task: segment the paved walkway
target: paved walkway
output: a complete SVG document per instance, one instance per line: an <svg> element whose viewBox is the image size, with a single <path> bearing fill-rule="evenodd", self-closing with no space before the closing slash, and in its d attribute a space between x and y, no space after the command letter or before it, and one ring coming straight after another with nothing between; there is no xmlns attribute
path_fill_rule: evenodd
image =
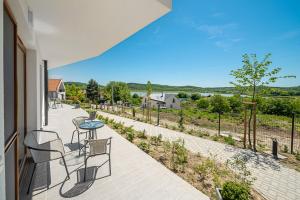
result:
<svg viewBox="0 0 300 200"><path fill-rule="evenodd" d="M49 125L43 129L57 131L64 143L67 154L66 159L71 179L65 181L66 173L61 160L55 160L48 163L38 165L33 186L33 192L26 196L28 181L21 187L22 199L45 200L60 199L97 200L101 199L106 200L150 200L154 199L161 200L209 200L209 198L161 164L107 126L105 126L97 131L99 138L105 138L112 137L112 151L111 155L112 163L112 172L109 176L108 163L100 165L106 161L107 157L103 156L88 159L87 178L87 182L82 182L83 172L83 156L78 157L78 152L77 143L70 144L72 133L74 129L72 122L73 118L79 116L88 116L86 112L80 109L74 109L70 106L64 104L64 108L50 109L49 114Z"/></svg>
<svg viewBox="0 0 300 200"><path fill-rule="evenodd" d="M126 126L132 126L136 130L141 131L145 130L147 135L157 135L161 134L165 140L169 140L173 141L180 138L184 139L186 148L195 153L199 153L204 156L215 155L218 161L225 162L238 154L245 156L248 160L247 165L256 179L254 183L254 188L262 194L266 198L270 200L300 200L300 173L295 170L282 166L281 164L270 157L266 157L258 153L256 154L249 150L235 148L231 146L205 139L160 127L130 119L99 111L99 114L119 122L123 122Z"/></svg>

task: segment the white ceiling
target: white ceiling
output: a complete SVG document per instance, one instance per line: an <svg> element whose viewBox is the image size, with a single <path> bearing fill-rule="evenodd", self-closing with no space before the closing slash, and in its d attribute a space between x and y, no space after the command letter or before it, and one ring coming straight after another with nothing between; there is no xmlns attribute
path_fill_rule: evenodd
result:
<svg viewBox="0 0 300 200"><path fill-rule="evenodd" d="M169 12L172 4L172 0L27 0L28 7L33 11L34 21L34 30L39 46L40 52L42 59L48 60L50 68L57 67L93 57L98 56L152 22Z"/></svg>

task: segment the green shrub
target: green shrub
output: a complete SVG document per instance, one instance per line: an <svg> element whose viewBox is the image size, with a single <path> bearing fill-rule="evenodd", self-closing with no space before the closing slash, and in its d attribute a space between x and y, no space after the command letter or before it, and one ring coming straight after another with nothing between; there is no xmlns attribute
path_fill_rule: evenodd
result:
<svg viewBox="0 0 300 200"><path fill-rule="evenodd" d="M288 146L286 145L284 145L283 153L284 151L284 153L288 153Z"/></svg>
<svg viewBox="0 0 300 200"><path fill-rule="evenodd" d="M188 161L188 152L186 148L184 146L184 141L182 140L178 140L173 142L172 143L172 158L171 160L173 165L173 169L176 170L177 170L178 166L181 166L182 171L184 171L185 165Z"/></svg>
<svg viewBox="0 0 300 200"><path fill-rule="evenodd" d="M126 134L130 132L134 132L133 128L131 127L133 126L127 127L123 126L121 130L120 131L121 134Z"/></svg>
<svg viewBox="0 0 300 200"><path fill-rule="evenodd" d="M141 139L147 139L147 135L145 134L145 130L141 131L143 132L138 132L137 137Z"/></svg>
<svg viewBox="0 0 300 200"><path fill-rule="evenodd" d="M152 144L155 144L153 145L158 146L162 141L162 135L160 134L157 136L151 136L150 140Z"/></svg>
<svg viewBox="0 0 300 200"><path fill-rule="evenodd" d="M120 123L115 123L112 125L113 129L121 129L123 126L123 124L119 122Z"/></svg>
<svg viewBox="0 0 300 200"><path fill-rule="evenodd" d="M230 145L234 145L233 146L235 145L235 141L230 134L228 137L224 137L225 144L226 143Z"/></svg>
<svg viewBox="0 0 300 200"><path fill-rule="evenodd" d="M198 131L197 136L200 137L208 137L209 135L209 133L201 131Z"/></svg>
<svg viewBox="0 0 300 200"><path fill-rule="evenodd" d="M168 153L171 149L171 143L168 141L164 141L163 144L164 153L167 154L167 151Z"/></svg>
<svg viewBox="0 0 300 200"><path fill-rule="evenodd" d="M295 156L296 160L300 161L300 152L298 150Z"/></svg>
<svg viewBox="0 0 300 200"><path fill-rule="evenodd" d="M143 141L141 142L137 145L141 150L142 150L147 153L149 153L150 149L150 145L147 143Z"/></svg>
<svg viewBox="0 0 300 200"><path fill-rule="evenodd" d="M213 136L212 137L213 141L218 141L220 138L220 136L215 135Z"/></svg>
<svg viewBox="0 0 300 200"><path fill-rule="evenodd" d="M133 142L133 141L135 137L135 136L134 132L127 132L126 139L131 142Z"/></svg>
<svg viewBox="0 0 300 200"><path fill-rule="evenodd" d="M221 193L223 199L226 200L246 200L250 199L250 189L247 185L238 183L237 182L227 181L229 182L225 182L222 188Z"/></svg>
<svg viewBox="0 0 300 200"><path fill-rule="evenodd" d="M213 186L211 187L220 187L221 185L221 177L225 177L229 174L228 170L224 169L216 162L215 157L209 157L201 162L201 163L195 166L194 171L199 174L199 178L209 180L210 178L213 183ZM197 155L200 156L202 155Z"/></svg>
<svg viewBox="0 0 300 200"><path fill-rule="evenodd" d="M201 99L197 101L197 108L200 109L208 109L208 108L210 105L210 103L208 99L206 98L201 98Z"/></svg>

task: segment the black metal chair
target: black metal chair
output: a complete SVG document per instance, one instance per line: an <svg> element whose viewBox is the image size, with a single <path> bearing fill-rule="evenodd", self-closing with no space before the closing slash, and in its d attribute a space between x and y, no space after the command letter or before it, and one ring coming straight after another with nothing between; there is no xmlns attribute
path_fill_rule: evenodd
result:
<svg viewBox="0 0 300 200"><path fill-rule="evenodd" d="M89 131L84 130L80 129L80 124L85 123L83 122L86 122L84 121L89 119L89 117L88 117L80 116L82 117L77 117L72 120L73 123L75 127L75 129L72 134L71 143L72 145L73 141L73 138L75 133L77 133L78 143L79 155L80 153L80 136L81 134L85 134L85 140L87 137L87 135Z"/></svg>
<svg viewBox="0 0 300 200"><path fill-rule="evenodd" d="M84 156L85 160L84 165L85 163L84 174L84 181L86 181L86 176L87 160L92 157L102 155L106 155L108 156L109 168L109 172L111 176L111 141L112 137L105 139L87 140L85 142L85 152ZM87 152L87 147L89 147L89 152Z"/></svg>
<svg viewBox="0 0 300 200"><path fill-rule="evenodd" d="M24 140L24 145L28 148L30 152L34 162L34 166L27 192L27 194L29 193L31 184L32 184L32 180L36 169L37 164L54 160L62 158L64 164L68 179L70 178L66 163L64 156L65 156L65 152L62 140L60 138L57 132L52 131L38 130L34 130L27 134ZM43 135L43 134L47 134L48 135Z"/></svg>

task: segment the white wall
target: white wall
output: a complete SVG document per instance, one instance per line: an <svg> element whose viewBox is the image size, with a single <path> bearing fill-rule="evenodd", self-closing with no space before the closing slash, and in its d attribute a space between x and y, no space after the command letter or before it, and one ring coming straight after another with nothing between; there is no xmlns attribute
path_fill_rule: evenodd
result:
<svg viewBox="0 0 300 200"><path fill-rule="evenodd" d="M0 199L5 199L5 173L4 168L5 170L4 155L4 99L3 86L4 82L3 73L3 27L3 0L0 0L0 45L1 43L0 52Z"/></svg>
<svg viewBox="0 0 300 200"><path fill-rule="evenodd" d="M27 72L26 76L27 80L27 123L28 131L30 131L36 129L40 129L42 126L42 120L41 115L42 111L41 92L42 94L41 87L41 71L39 55L36 50L27 50L27 56L26 60L27 64Z"/></svg>

